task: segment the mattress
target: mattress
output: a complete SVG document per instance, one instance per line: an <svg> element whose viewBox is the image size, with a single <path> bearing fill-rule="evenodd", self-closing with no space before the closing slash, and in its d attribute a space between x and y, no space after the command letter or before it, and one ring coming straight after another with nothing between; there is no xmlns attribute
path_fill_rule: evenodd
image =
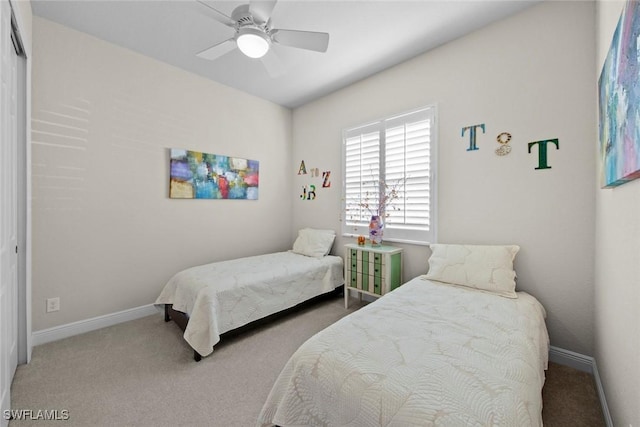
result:
<svg viewBox="0 0 640 427"><path fill-rule="evenodd" d="M311 298L331 291L343 284L343 262L341 257L327 255L322 258L309 257L288 251L236 259L208 264L187 269L178 273L170 279L155 302L157 304L172 304L174 309L186 313L190 318L184 333L185 339L202 357L212 353L214 345L219 342L221 334L272 314L294 306Z"/></svg>
<svg viewBox="0 0 640 427"><path fill-rule="evenodd" d="M547 362L549 341L544 319L546 315L543 306L531 295L519 291L517 300L450 285L416 278L399 288L337 322L311 338L294 353L281 372L268 397L257 422L258 426L403 426L542 426L542 390Z"/></svg>

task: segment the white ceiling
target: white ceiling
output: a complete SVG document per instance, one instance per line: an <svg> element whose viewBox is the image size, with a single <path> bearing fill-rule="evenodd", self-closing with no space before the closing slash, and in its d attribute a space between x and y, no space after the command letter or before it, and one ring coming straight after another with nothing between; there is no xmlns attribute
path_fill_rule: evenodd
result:
<svg viewBox="0 0 640 427"><path fill-rule="evenodd" d="M32 6L35 15L54 21L229 86L287 107L294 108L390 67L533 5L539 0L518 0L464 1L452 0L376 1L358 0L344 1L280 0L272 14L272 26L276 28L328 32L330 36L329 47L325 54L274 44L269 55L275 55L281 63L282 71L276 78L269 76L262 61L246 57L236 49L212 62L196 57L196 53L232 36L234 31L201 12L203 6L194 1L97 0L34 0ZM244 1L208 1L212 6L228 15Z"/></svg>

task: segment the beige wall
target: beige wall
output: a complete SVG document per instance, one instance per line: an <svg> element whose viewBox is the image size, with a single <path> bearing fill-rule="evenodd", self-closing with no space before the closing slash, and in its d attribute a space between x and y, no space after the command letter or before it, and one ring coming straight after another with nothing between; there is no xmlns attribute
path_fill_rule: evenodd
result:
<svg viewBox="0 0 640 427"><path fill-rule="evenodd" d="M331 170L333 179L330 193L322 189L314 202L295 199L310 177L296 177L292 192L294 201L292 231L303 226L314 225L340 230L341 132L344 128L432 103L438 104L439 137L438 174L439 242L487 244L516 243L522 248L516 259L519 289L529 291L546 306L552 345L589 355L593 354L593 267L595 162L593 151L596 108L593 101L595 74L593 67L595 53L594 4L590 2L546 2L530 9L295 110L293 116L293 163L296 170L301 160L322 170ZM428 251L425 246L402 245L405 249L405 280L426 272ZM549 149L549 170L534 170L538 163L537 151L527 154L527 142L558 137L561 149ZM479 151L467 152L468 138L461 138L461 127L485 122L487 133L478 137ZM504 131L512 133L512 154L499 158L493 151L498 147L495 136ZM338 238L337 249L351 238Z"/></svg>
<svg viewBox="0 0 640 427"><path fill-rule="evenodd" d="M608 405L614 425L623 427L640 425L640 305L640 179L613 189L599 189L599 182L596 193L595 320L595 354L600 376L604 386ZM596 68L599 75L611 43L613 33L624 5L622 1L599 1L597 8L597 55Z"/></svg>
<svg viewBox="0 0 640 427"><path fill-rule="evenodd" d="M291 247L291 111L40 18L34 18L34 31L32 168L33 174L33 327L35 331L152 303L170 276L183 268L207 262L286 249ZM174 147L260 160L260 195L258 201L208 200L172 200L168 198L168 149ZM45 299L61 297L61 311L45 314Z"/></svg>

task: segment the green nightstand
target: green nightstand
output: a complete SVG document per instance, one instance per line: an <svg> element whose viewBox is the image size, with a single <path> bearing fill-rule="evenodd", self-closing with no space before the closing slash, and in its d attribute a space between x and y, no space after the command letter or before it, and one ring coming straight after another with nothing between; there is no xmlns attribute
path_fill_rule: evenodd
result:
<svg viewBox="0 0 640 427"><path fill-rule="evenodd" d="M385 245L375 246L370 245L346 244L346 258L345 262L346 268L344 297L345 295L345 308L348 308L348 304L350 291L358 292L361 301L363 294L379 297L401 285L402 281L402 249L397 247Z"/></svg>

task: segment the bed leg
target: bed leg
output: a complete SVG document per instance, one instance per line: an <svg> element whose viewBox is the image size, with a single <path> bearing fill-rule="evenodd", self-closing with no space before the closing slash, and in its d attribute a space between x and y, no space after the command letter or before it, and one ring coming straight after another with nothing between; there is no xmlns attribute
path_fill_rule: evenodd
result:
<svg viewBox="0 0 640 427"><path fill-rule="evenodd" d="M169 322L171 319L170 315L169 314L169 304L165 304L164 307L164 320L165 322Z"/></svg>
<svg viewBox="0 0 640 427"><path fill-rule="evenodd" d="M202 357L198 352L194 350L194 360L197 362L201 361Z"/></svg>

